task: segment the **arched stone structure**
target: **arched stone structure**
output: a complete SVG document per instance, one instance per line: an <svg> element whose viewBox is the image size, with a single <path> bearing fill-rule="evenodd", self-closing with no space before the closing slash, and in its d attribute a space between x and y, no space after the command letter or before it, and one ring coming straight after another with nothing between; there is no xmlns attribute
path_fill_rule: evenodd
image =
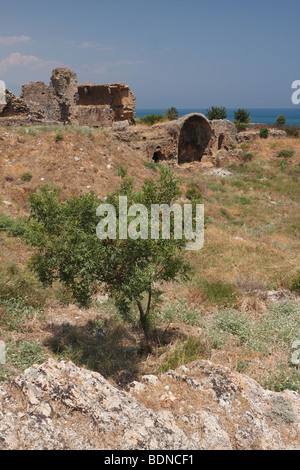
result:
<svg viewBox="0 0 300 470"><path fill-rule="evenodd" d="M210 124L204 115L196 113L187 116L183 119L179 135L178 150L178 162L179 164L196 161L200 161L209 145L211 139L212 133Z"/></svg>

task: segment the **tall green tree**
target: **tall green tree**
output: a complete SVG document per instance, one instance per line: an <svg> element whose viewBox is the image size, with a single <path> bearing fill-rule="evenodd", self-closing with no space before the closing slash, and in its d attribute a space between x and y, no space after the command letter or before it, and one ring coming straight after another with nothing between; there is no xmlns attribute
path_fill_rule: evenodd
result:
<svg viewBox="0 0 300 470"><path fill-rule="evenodd" d="M152 347L149 334L151 323L151 315L161 294L158 284L164 281L174 281L188 278L189 266L185 258L185 238L178 240L171 236L170 240L163 239L161 235L155 240L151 239L150 229L151 204L166 204L171 206L180 196L179 181L169 169L161 168L159 176L156 180L146 181L140 189L135 189L133 181L122 172L120 187L102 202L115 207L117 238L100 240L97 236L96 229L99 220L104 221L105 217L99 218L96 213L100 202L96 194L92 193L61 200L59 188L46 185L30 196L31 217L28 222L28 236L31 242L37 249L31 260L32 269L36 272L43 283L50 285L57 279L70 290L74 299L87 306L98 287L104 285L114 298L116 305L123 317L130 320L137 312L149 350ZM148 210L148 221L141 220L140 224L147 222L148 238L120 239L118 224L120 217L119 196L127 196L128 207L134 204L143 204ZM174 233L174 221L171 217L171 233ZM129 215L127 221L129 227L133 219Z"/></svg>
<svg viewBox="0 0 300 470"><path fill-rule="evenodd" d="M252 122L251 121L250 113L245 109L240 108L234 112L234 121L236 125L244 124L248 124Z"/></svg>
<svg viewBox="0 0 300 470"><path fill-rule="evenodd" d="M212 106L212 107L206 110L206 116L207 116L209 120L213 120L226 119L227 117L227 112L225 107L218 107Z"/></svg>
<svg viewBox="0 0 300 470"><path fill-rule="evenodd" d="M278 125L282 125L286 124L286 119L285 115L282 114L278 116L276 120L276 122Z"/></svg>
<svg viewBox="0 0 300 470"><path fill-rule="evenodd" d="M175 107L171 107L164 113L164 117L169 120L175 120L179 118L179 114L178 110Z"/></svg>

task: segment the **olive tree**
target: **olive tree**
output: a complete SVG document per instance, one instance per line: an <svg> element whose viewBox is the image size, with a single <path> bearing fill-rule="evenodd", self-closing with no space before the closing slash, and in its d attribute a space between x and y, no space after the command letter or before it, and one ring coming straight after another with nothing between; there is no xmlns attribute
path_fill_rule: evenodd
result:
<svg viewBox="0 0 300 470"><path fill-rule="evenodd" d="M147 224L150 236L124 239L120 237L118 222L116 226L116 239L99 239L96 232L99 220L103 222L106 217L99 218L99 198L92 192L64 199L60 195L60 188L45 185L30 196L30 205L31 215L28 221L28 236L32 245L37 249L31 260L31 266L44 284L51 285L56 279L69 289L74 299L87 307L93 295L101 284L112 295L119 311L129 321L134 312L138 313L140 323L149 349L152 347L149 334L151 317L155 304L161 293L158 285L163 281L174 281L188 278L189 266L185 258L185 239L176 239L172 237L164 240L160 233L158 240L150 237L151 221ZM146 181L140 189L135 189L132 180L122 171L121 185L101 202L114 207L117 223L120 218L119 197L127 197L128 205L141 204L149 209L149 218L151 213L150 206L154 204L160 205L165 204L172 205L180 196L179 181L169 169L161 168L159 177L155 180ZM174 221L171 217L171 233L174 232ZM133 217L127 215L129 227Z"/></svg>

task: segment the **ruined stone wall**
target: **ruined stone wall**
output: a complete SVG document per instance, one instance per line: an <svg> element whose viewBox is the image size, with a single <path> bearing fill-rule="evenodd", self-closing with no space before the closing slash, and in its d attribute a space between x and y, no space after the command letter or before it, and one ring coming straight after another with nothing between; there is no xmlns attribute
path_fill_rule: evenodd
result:
<svg viewBox="0 0 300 470"><path fill-rule="evenodd" d="M20 98L27 104L30 114L35 118L43 120L59 122L68 124L75 123L75 110L77 98L77 78L74 72L66 68L58 68L53 71L50 81L49 87L42 82L32 82L22 86L22 92Z"/></svg>
<svg viewBox="0 0 300 470"><path fill-rule="evenodd" d="M16 116L16 117L23 116L27 116L29 112L29 110L25 103L22 99L16 97L13 93L9 92L10 91L6 89L6 105L3 106L1 112L1 117L5 117Z"/></svg>
<svg viewBox="0 0 300 470"><path fill-rule="evenodd" d="M66 68L56 68L52 73L49 86L40 81L23 84L20 99L7 92L7 106L0 108L0 118L24 115L35 121L50 122L88 126L112 126L112 122L123 121L133 122L135 112L135 97L127 85L120 83L108 85L82 84L78 86L76 73Z"/></svg>
<svg viewBox="0 0 300 470"><path fill-rule="evenodd" d="M113 122L127 120L132 123L135 113L135 97L129 87L122 83L118 83L114 84L108 85L84 84L78 86L77 116L80 126L85 122L89 122L89 125L97 125L101 126L106 125L112 125Z"/></svg>
<svg viewBox="0 0 300 470"><path fill-rule="evenodd" d="M168 161L175 164L191 163L195 161L217 165L227 164L232 157L235 158L231 147L237 143L237 131L235 125L229 121L225 120L208 121L204 115L198 113L194 113L167 124L160 124L143 131L144 149L146 156L154 161Z"/></svg>

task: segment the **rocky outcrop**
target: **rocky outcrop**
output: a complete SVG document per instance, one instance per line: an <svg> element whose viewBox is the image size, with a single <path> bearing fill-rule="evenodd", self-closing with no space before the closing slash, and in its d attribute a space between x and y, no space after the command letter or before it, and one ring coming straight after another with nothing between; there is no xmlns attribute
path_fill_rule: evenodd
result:
<svg viewBox="0 0 300 470"><path fill-rule="evenodd" d="M289 391L279 394L265 390L253 380L207 361L198 361L158 377L146 375L141 382L132 384L131 393L118 390L99 374L78 368L71 362L57 362L51 359L46 364L33 366L12 382L0 387L0 449L85 449L130 450L135 449L152 450L253 449L299 449L300 413L300 398L298 394Z"/></svg>

